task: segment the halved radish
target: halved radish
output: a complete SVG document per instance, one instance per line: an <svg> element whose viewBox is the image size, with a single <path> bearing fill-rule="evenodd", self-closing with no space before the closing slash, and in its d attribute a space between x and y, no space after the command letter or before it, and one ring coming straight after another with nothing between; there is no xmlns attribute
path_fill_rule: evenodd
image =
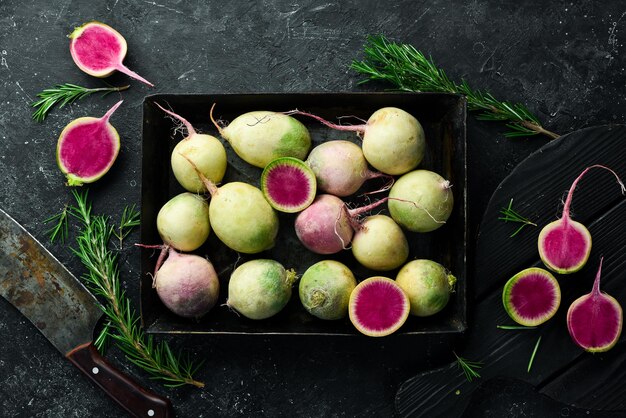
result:
<svg viewBox="0 0 626 418"><path fill-rule="evenodd" d="M261 189L268 203L275 209L282 212L293 213L301 211L308 207L312 203L315 198L316 192L316 180L315 175L311 169L301 160L290 157L282 157L271 161L265 168L261 177Z"/></svg>
<svg viewBox="0 0 626 418"><path fill-rule="evenodd" d="M559 284L553 275L549 272L543 269L534 267L523 270L512 277L505 285L503 291L503 302L505 310L513 320L521 325L528 326L535 326L543 323L550 319L557 312L561 299L561 293Z"/></svg>

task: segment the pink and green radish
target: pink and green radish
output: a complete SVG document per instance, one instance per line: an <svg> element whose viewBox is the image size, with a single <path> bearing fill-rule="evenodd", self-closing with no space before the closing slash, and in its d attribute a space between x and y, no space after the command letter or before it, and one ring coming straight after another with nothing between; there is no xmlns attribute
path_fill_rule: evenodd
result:
<svg viewBox="0 0 626 418"><path fill-rule="evenodd" d="M170 199L160 210L157 216L157 229L164 243L180 251L192 251L198 248L205 242L209 235L211 230L209 218L210 213L209 206L203 197L188 192L184 192Z"/></svg>
<svg viewBox="0 0 626 418"><path fill-rule="evenodd" d="M353 238L355 228L359 227L359 215L376 208L387 200L386 198L360 208L348 209L345 203L337 197L329 194L321 194L315 198L312 204L300 213L296 219L295 224L296 235L307 249L318 254L333 254L349 248Z"/></svg>
<svg viewBox="0 0 626 418"><path fill-rule="evenodd" d="M165 247L163 251L167 251L167 259L163 262L160 256L157 265L157 271L154 277L153 285L160 299L169 310L182 317L191 318L198 318L209 312L216 304L219 294L219 280L213 265L206 259L197 255L185 254L180 254L171 247Z"/></svg>
<svg viewBox="0 0 626 418"><path fill-rule="evenodd" d="M434 261L425 259L418 259L409 262L402 267L396 278L396 282L405 292L409 298L411 307L410 312L413 315L423 317L434 315L442 310L448 303L457 280L447 269L440 264Z"/></svg>
<svg viewBox="0 0 626 418"><path fill-rule="evenodd" d="M348 267L338 261L330 260L323 260L313 265L307 269L301 278L299 284L299 298L304 308L311 314L323 320L335 320L343 318L347 315L350 296L357 284L355 277Z"/></svg>
<svg viewBox="0 0 626 418"><path fill-rule="evenodd" d="M99 179L110 170L118 155L120 147L120 138L116 129L110 124L109 120L113 114L123 102L119 101L100 118L90 117L81 117L69 123L62 131L58 140L56 154L58 166L67 179L67 184L71 186L79 186L85 183L91 183Z"/></svg>
<svg viewBox="0 0 626 418"><path fill-rule="evenodd" d="M257 259L245 263L236 268L230 278L228 289L228 299L226 304L240 314L250 319L259 320L268 318L275 315L283 309L289 301L292 293L292 287L297 279L297 275L293 269L287 270L277 261L268 259Z"/></svg>
<svg viewBox="0 0 626 418"><path fill-rule="evenodd" d="M389 217L385 215L374 215L366 218L355 231L352 241L352 253L359 263L369 269L380 271L387 271L395 269L404 264L408 257L409 253L409 247L408 242L401 228Z"/></svg>
<svg viewBox="0 0 626 418"><path fill-rule="evenodd" d="M125 57L127 50L127 43L123 36L113 28L101 22L92 21L75 28L75 30L68 36L71 40L70 45L70 51L72 58L76 64L81 70L90 75L101 78L108 77L115 71L119 71L152 87L154 85L133 71L127 68L122 62Z"/></svg>
<svg viewBox="0 0 626 418"><path fill-rule="evenodd" d="M358 284L350 296L349 305L349 319L359 332L372 337L380 337L390 335L399 329L407 320L410 310L410 300L400 286L392 279L380 276L375 276L367 279Z"/></svg>
<svg viewBox="0 0 626 418"><path fill-rule="evenodd" d="M312 117L329 127L333 129L345 131L353 131L362 135L362 149L366 160L375 168L383 173L391 175L398 175L406 173L417 167L424 157L426 144L423 128L417 119L402 109L391 107L385 107L374 112L364 125L340 125L329 122L318 116L306 112L294 111L289 113Z"/></svg>
<svg viewBox="0 0 626 418"><path fill-rule="evenodd" d="M542 324L554 316L559 307L561 299L561 294L560 287L556 279L550 272L540 268L533 267L524 270L518 273L508 280L504 287L502 297L505 310L514 321L521 325L528 326L534 326Z"/></svg>
<svg viewBox="0 0 626 418"><path fill-rule="evenodd" d="M597 272L591 293L583 296L574 301L568 309L567 322L569 332L574 342L588 352L605 352L615 346L621 334L623 321L623 310L616 299L600 290L600 283L602 263L602 258Z"/></svg>
<svg viewBox="0 0 626 418"><path fill-rule="evenodd" d="M159 108L169 115L183 123L189 134L175 146L171 155L171 164L172 170L179 184L189 192L198 193L203 193L208 191L192 165L190 165L188 160L191 160L203 175L214 183L219 183L223 178L226 170L227 162L227 156L223 145L218 139L210 135L204 134L198 134L190 123L185 119L179 115L170 111L155 103Z"/></svg>
<svg viewBox="0 0 626 418"><path fill-rule="evenodd" d="M429 232L437 229L446 223L453 210L454 200L450 182L434 172L427 170L415 170L400 177L391 188L389 195L389 210L391 217L400 225L411 232ZM413 201L414 205L406 204Z"/></svg>
<svg viewBox="0 0 626 418"><path fill-rule="evenodd" d="M580 270L585 264L590 254L592 243L591 236L587 228L580 223L571 219L570 208L574 191L578 183L587 172L595 167L607 170L615 176L621 188L622 194L626 193L626 188L616 173L609 168L601 165L594 165L587 168L575 179L570 188L565 201L561 218L546 225L539 234L538 243L539 255L544 264L551 270L561 274L568 274Z"/></svg>
<svg viewBox="0 0 626 418"><path fill-rule="evenodd" d="M234 119L228 126L223 127L218 124L213 117L214 104L211 109L210 116L211 120L223 138L228 141L237 155L249 164L263 169L273 160L280 157L293 157L301 160L305 159L311 147L311 140L309 132L303 124L293 117L280 113L268 111L254 111L243 114Z"/></svg>
<svg viewBox="0 0 626 418"><path fill-rule="evenodd" d="M242 253L253 254L269 249L274 246L279 227L279 222L277 214L269 204L259 189L249 184L241 182L232 182L218 187L199 171L192 161L188 160L207 188L211 196L209 207L209 216L213 230L217 236L225 245L234 250Z"/></svg>
<svg viewBox="0 0 626 418"><path fill-rule="evenodd" d="M261 177L261 189L268 203L275 209L282 212L291 213L300 212L309 206L315 198L316 192L316 179L312 170L301 160L291 157L279 157L268 164L263 171Z"/></svg>
<svg viewBox="0 0 626 418"><path fill-rule="evenodd" d="M334 140L320 144L311 150L306 162L315 174L319 190L336 196L343 197L351 195L357 192L366 180L382 177L393 179L388 175L369 170L368 166L361 147L351 142L343 140Z"/></svg>

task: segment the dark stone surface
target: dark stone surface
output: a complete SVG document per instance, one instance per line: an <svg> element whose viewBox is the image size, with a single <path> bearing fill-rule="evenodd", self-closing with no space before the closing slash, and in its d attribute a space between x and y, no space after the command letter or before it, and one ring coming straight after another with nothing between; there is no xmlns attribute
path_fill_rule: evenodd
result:
<svg viewBox="0 0 626 418"><path fill-rule="evenodd" d="M40 239L45 240L43 220L71 201L54 158L57 135L70 120L85 115L101 115L119 97L89 98L62 110L55 110L42 125L31 122L29 105L38 92L57 83L69 82L95 87L104 84L79 71L69 56L67 35L73 27L93 19L108 23L125 35L130 49L125 64L156 84L155 90L130 80L131 89L123 94L125 102L112 121L123 137L120 158L104 179L89 188L95 211L118 217L124 205L139 202L140 174L141 106L144 95L155 93L350 91L385 88L381 86L357 86L359 77L347 68L351 59L359 57L366 34L384 33L393 39L411 43L431 56L454 78L461 77L501 98L525 103L552 131L563 133L591 125L625 122L624 104L626 78L622 29L626 23L626 9L621 2L547 2L536 0L508 4L499 1L345 2L274 1L244 2L84 0L18 1L1 1L0 7L0 206ZM107 358L146 385L170 397L180 417L223 416L387 416L393 414L393 399L400 382L420 371L449 361L451 347L435 347L426 358L411 358L411 346L398 350L383 340L352 347L340 341L325 343L269 338L187 337L171 339L174 346L187 347L194 356L206 360L198 376L207 383L205 389L163 389L112 349ZM0 416L44 417L123 416L123 412L85 379L5 300L0 298ZM469 119L468 124L469 196L472 239L491 193L519 161L548 141L542 137L512 140L504 138L502 126ZM138 295L138 258L136 250L126 247L121 254L124 288L136 303ZM66 246L50 245L50 250L78 275L82 270ZM118 73L105 81L117 86L130 81Z"/></svg>

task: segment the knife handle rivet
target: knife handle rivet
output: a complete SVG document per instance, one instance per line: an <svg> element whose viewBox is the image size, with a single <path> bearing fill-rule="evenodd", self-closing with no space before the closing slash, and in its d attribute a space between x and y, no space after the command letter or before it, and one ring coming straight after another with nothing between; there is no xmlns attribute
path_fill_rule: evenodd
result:
<svg viewBox="0 0 626 418"><path fill-rule="evenodd" d="M149 416L151 417L155 415L155 411L151 409L150 408L147 412L148 416Z"/></svg>
<svg viewBox="0 0 626 418"><path fill-rule="evenodd" d="M92 372L94 375L99 373L99 371L98 367L93 367L92 370Z"/></svg>

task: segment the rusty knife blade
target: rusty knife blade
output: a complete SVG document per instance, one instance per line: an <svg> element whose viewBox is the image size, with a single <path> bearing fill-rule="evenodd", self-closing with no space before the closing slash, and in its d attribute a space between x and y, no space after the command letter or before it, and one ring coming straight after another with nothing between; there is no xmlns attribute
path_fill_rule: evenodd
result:
<svg viewBox="0 0 626 418"><path fill-rule="evenodd" d="M0 208L0 294L29 319L50 342L65 356L74 348L92 341L94 329L103 312L94 296L49 252L30 234L4 211Z"/></svg>

